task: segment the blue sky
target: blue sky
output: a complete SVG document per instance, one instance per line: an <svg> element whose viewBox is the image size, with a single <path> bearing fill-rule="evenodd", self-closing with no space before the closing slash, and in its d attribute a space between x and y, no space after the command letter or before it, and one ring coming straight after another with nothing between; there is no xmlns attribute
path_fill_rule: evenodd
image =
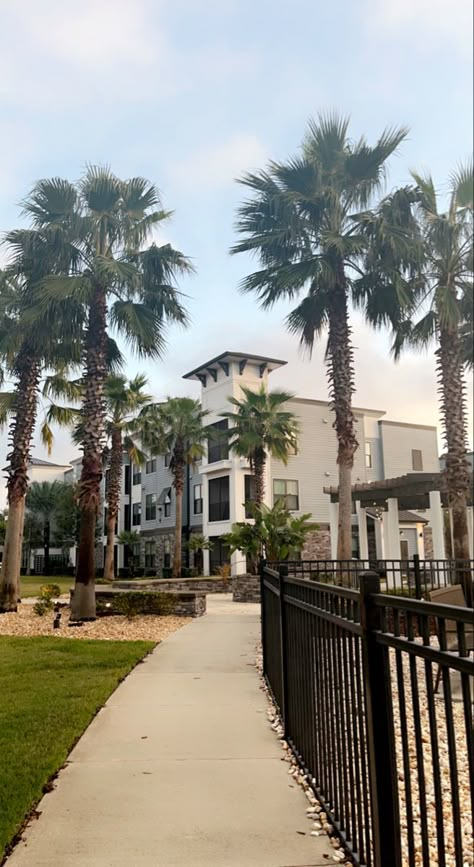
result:
<svg viewBox="0 0 474 867"><path fill-rule="evenodd" d="M161 188L165 205L176 212L162 235L192 257L199 274L181 287L190 295L191 330L170 333L169 352L161 365L146 365L131 359L130 370L147 369L155 396L191 392L194 387L180 378L184 372L227 348L285 357L291 363L273 377L273 384L289 386L305 397L325 398L327 391L321 350L316 351L311 362L304 360L282 324L288 306L280 305L270 314L261 313L252 298L238 295L238 282L251 266L250 259L229 256L235 210L242 192L233 179L247 169L262 166L268 158L282 158L298 149L308 116L333 108L352 115L351 133L374 139L386 125L409 124L409 139L392 162L388 188L407 181L409 167L430 168L441 190L455 164L472 150L472 0L333 0L332 4L313 0L95 0L22 0L21 4L0 0L1 31L0 36L0 231L18 224L18 202L36 179L54 174L76 179L86 162L107 162L119 176L145 175ZM437 424L436 386L431 357L408 356L396 367L388 357L388 336L370 333L355 316L357 404L386 409L389 417ZM64 434L59 437L55 456L64 459L74 454Z"/></svg>

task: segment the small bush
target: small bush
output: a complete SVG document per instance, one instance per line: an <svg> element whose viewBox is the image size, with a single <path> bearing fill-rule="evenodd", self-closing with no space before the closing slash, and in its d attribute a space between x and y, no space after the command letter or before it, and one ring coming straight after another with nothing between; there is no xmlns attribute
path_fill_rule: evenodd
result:
<svg viewBox="0 0 474 867"><path fill-rule="evenodd" d="M162 574L163 579L171 579L172 577L172 568L170 567L163 567Z"/></svg>
<svg viewBox="0 0 474 867"><path fill-rule="evenodd" d="M128 578L129 576L129 571L128 567L123 567L119 568L118 573L119 578Z"/></svg>
<svg viewBox="0 0 474 867"><path fill-rule="evenodd" d="M40 597L44 598L48 598L52 599L61 595L61 589L59 585L53 583L49 584L45 584L40 587Z"/></svg>
<svg viewBox="0 0 474 867"><path fill-rule="evenodd" d="M38 616L44 616L45 613L53 610L54 604L52 598L42 597L34 604L33 609L34 613Z"/></svg>
<svg viewBox="0 0 474 867"><path fill-rule="evenodd" d="M145 568L144 575L144 577L154 577L156 574L156 570L152 568Z"/></svg>
<svg viewBox="0 0 474 867"><path fill-rule="evenodd" d="M145 573L144 567L137 567L135 570L135 576L136 578L140 578L144 576L144 571Z"/></svg>
<svg viewBox="0 0 474 867"><path fill-rule="evenodd" d="M184 578L194 578L198 576L198 572L197 568L191 567L183 567L181 572L181 576Z"/></svg>
<svg viewBox="0 0 474 867"><path fill-rule="evenodd" d="M170 594L159 592L149 592L141 591L133 592L119 594L115 597L113 605L115 610L129 619L139 615L168 615L173 613L175 606L175 602L174 597Z"/></svg>

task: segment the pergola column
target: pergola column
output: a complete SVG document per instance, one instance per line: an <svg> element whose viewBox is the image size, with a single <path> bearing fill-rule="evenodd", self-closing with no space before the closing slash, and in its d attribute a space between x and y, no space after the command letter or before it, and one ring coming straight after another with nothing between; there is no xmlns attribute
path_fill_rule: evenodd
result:
<svg viewBox="0 0 474 867"><path fill-rule="evenodd" d="M430 515L430 521L432 530L433 550L433 555L434 559L445 560L445 554L444 521L440 491L432 491L429 493Z"/></svg>
<svg viewBox="0 0 474 867"><path fill-rule="evenodd" d="M474 525L473 506L467 508L467 519L468 531L469 545L470 559L474 559Z"/></svg>
<svg viewBox="0 0 474 867"><path fill-rule="evenodd" d="M338 526L339 504L331 502L329 505L330 523L330 532L331 554L331 559L333 560L337 559L338 531Z"/></svg>
<svg viewBox="0 0 474 867"><path fill-rule="evenodd" d="M369 558L368 542L366 509L361 506L360 501L356 501L356 511L358 520L359 540L359 555L361 560L368 560Z"/></svg>
<svg viewBox="0 0 474 867"><path fill-rule="evenodd" d="M399 523L398 498L388 498L387 503L386 524L388 536L386 540L387 559L397 560L401 560L400 532Z"/></svg>
<svg viewBox="0 0 474 867"><path fill-rule="evenodd" d="M381 519L374 519L375 543L376 549L376 557L378 560L382 560L386 559L385 536L384 530L384 526L383 513Z"/></svg>

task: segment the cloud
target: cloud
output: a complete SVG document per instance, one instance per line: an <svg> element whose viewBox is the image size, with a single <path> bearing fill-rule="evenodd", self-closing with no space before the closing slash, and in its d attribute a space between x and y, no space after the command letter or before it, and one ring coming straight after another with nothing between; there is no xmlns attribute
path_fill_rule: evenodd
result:
<svg viewBox="0 0 474 867"><path fill-rule="evenodd" d="M395 48L399 43L399 33L408 39L412 38L416 43L417 51L421 53L433 53L433 42L440 43L447 47L454 47L462 54L472 55L473 10L472 3L467 0L411 0L366 0L365 6L369 28L389 37L394 42Z"/></svg>
<svg viewBox="0 0 474 867"><path fill-rule="evenodd" d="M173 161L169 167L168 174L175 185L180 189L189 190L214 189L233 182L235 178L247 170L260 167L268 159L268 151L255 135L244 133L237 133L225 141L210 147L195 151L180 160Z"/></svg>

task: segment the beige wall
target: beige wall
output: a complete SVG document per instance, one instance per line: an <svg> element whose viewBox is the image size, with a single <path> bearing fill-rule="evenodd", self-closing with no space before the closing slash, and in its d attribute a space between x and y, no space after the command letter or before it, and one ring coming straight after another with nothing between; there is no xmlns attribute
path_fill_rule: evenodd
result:
<svg viewBox="0 0 474 867"><path fill-rule="evenodd" d="M418 449L422 451L423 467L422 472L439 472L439 464L436 427L414 426L402 423L388 422L381 420L379 424L381 435L384 478L390 478L397 477L407 473L414 472L412 464L412 449Z"/></svg>

